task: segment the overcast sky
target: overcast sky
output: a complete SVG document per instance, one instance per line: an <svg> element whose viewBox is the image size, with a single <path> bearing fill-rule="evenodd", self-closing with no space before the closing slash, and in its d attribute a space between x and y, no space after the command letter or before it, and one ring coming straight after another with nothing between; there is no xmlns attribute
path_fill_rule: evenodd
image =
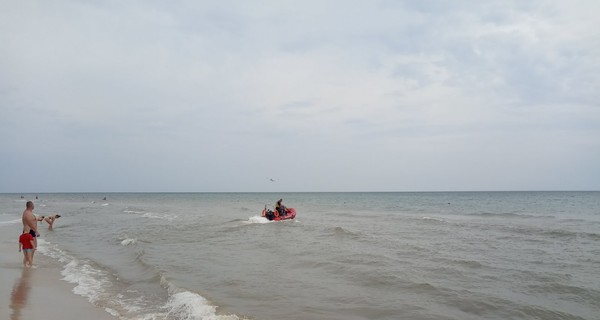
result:
<svg viewBox="0 0 600 320"><path fill-rule="evenodd" d="M26 1L0 0L0 192L255 191L439 191L478 190L600 190L600 1L501 0L495 1Z"/></svg>

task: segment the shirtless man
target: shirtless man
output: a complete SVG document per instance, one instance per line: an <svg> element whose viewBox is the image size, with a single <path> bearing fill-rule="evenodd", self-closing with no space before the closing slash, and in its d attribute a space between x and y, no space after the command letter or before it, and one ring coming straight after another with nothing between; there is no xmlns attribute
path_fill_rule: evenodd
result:
<svg viewBox="0 0 600 320"><path fill-rule="evenodd" d="M37 219L33 213L34 205L32 201L28 201L26 204L26 208L22 215L23 231L24 233L27 232L31 234L34 238L34 247L37 247L37 239L40 235L37 229Z"/></svg>

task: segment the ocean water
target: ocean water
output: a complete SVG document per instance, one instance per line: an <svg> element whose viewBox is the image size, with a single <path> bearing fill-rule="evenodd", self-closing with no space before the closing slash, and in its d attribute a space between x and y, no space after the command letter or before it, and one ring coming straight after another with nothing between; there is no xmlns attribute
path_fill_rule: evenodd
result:
<svg viewBox="0 0 600 320"><path fill-rule="evenodd" d="M75 292L120 319L497 319L600 319L600 192L441 192L437 193L266 193L39 194L35 213L41 215L58 213L64 216L56 222L53 232L41 227L40 252L62 267L63 280L73 283ZM24 203L18 195L0 194L0 230L2 241L11 241L18 236ZM270 223L259 216L265 205L270 206L282 196L287 206L297 208L297 220Z"/></svg>

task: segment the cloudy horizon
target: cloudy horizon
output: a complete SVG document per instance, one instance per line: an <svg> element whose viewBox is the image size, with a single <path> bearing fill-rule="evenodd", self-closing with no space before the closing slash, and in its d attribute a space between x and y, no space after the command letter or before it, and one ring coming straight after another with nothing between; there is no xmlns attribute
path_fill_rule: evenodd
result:
<svg viewBox="0 0 600 320"><path fill-rule="evenodd" d="M313 1L239 1L198 2L120 1L0 1L0 144L1 148L0 192L146 192L391 191L600 190L600 19L600 1L514 1Z"/></svg>

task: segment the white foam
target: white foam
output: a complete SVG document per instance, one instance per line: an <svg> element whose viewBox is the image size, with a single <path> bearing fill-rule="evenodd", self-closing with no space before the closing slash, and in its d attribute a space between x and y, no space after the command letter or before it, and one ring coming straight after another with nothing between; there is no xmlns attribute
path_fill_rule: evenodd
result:
<svg viewBox="0 0 600 320"><path fill-rule="evenodd" d="M134 314L139 315L132 319L140 320L139 316L140 312L144 313L143 312L148 309L149 303L145 300L143 296L139 296L136 298L127 298L122 294L117 294L113 302L117 304L119 310L125 310L125 314ZM156 315L153 313L148 313L143 315L143 319L146 319L148 314L151 315ZM151 317L148 319L156 319L155 317ZM139 294L135 290L134 293ZM129 289L128 292L132 292ZM121 319L125 319L123 316Z"/></svg>
<svg viewBox="0 0 600 320"><path fill-rule="evenodd" d="M256 215L257 216L253 216L249 217L247 221L243 221L245 222L243 223L252 224L256 223L261 224L273 222L264 217L260 216Z"/></svg>
<svg viewBox="0 0 600 320"><path fill-rule="evenodd" d="M139 297L135 299L124 300L122 295L120 295L119 300L121 303L121 307L131 313L137 313L145 309L144 305L144 301L143 297Z"/></svg>
<svg viewBox="0 0 600 320"><path fill-rule="evenodd" d="M122 211L125 213L143 214L147 212L142 211L126 210Z"/></svg>
<svg viewBox="0 0 600 320"><path fill-rule="evenodd" d="M106 278L99 270L95 269L88 264L83 263L75 259L68 263L61 273L64 277L63 280L77 285L73 289L73 293L87 297L90 302L95 302L102 296L106 288L110 286L110 282Z"/></svg>
<svg viewBox="0 0 600 320"><path fill-rule="evenodd" d="M175 215L163 214L148 212L142 215L142 217L153 219L158 219L171 221L177 218L177 216Z"/></svg>
<svg viewBox="0 0 600 320"><path fill-rule="evenodd" d="M122 212L126 213L137 214L141 214L143 218L158 219L172 221L176 219L179 216L170 214L164 214L151 212L132 210L125 210Z"/></svg>
<svg viewBox="0 0 600 320"><path fill-rule="evenodd" d="M163 319L201 320L239 320L240 318L235 315L217 315L216 312L217 307L212 305L203 297L196 293L181 289L171 283L162 275L160 282L162 286L168 289L169 295L169 299L167 303L161 307L167 313L158 318Z"/></svg>
<svg viewBox="0 0 600 320"><path fill-rule="evenodd" d="M128 238L126 239L125 239L121 241L121 245L126 246L133 245L137 243L137 239L133 238Z"/></svg>
<svg viewBox="0 0 600 320"><path fill-rule="evenodd" d="M63 251L56 246L45 240L40 238L38 241L38 251L43 254L66 264L64 268L61 272L64 280L76 285L73 289L73 293L86 297L89 301L93 303L106 294L106 290L111 284L106 273L99 270L84 262L77 259Z"/></svg>
<svg viewBox="0 0 600 320"><path fill-rule="evenodd" d="M111 204L109 203L105 203L100 206L107 206Z"/></svg>
<svg viewBox="0 0 600 320"><path fill-rule="evenodd" d="M216 307L209 304L207 300L198 294L187 291L183 291L171 295L168 302L162 307L167 310L166 319L171 319L194 320L198 319L207 320L239 320L240 318L235 315L216 315Z"/></svg>
<svg viewBox="0 0 600 320"><path fill-rule="evenodd" d="M115 310L107 307L103 309L105 310L105 311L115 317L119 317L121 315Z"/></svg>
<svg viewBox="0 0 600 320"><path fill-rule="evenodd" d="M439 218L429 217L424 217L421 219L425 220L428 220L440 222L445 222L445 220Z"/></svg>

